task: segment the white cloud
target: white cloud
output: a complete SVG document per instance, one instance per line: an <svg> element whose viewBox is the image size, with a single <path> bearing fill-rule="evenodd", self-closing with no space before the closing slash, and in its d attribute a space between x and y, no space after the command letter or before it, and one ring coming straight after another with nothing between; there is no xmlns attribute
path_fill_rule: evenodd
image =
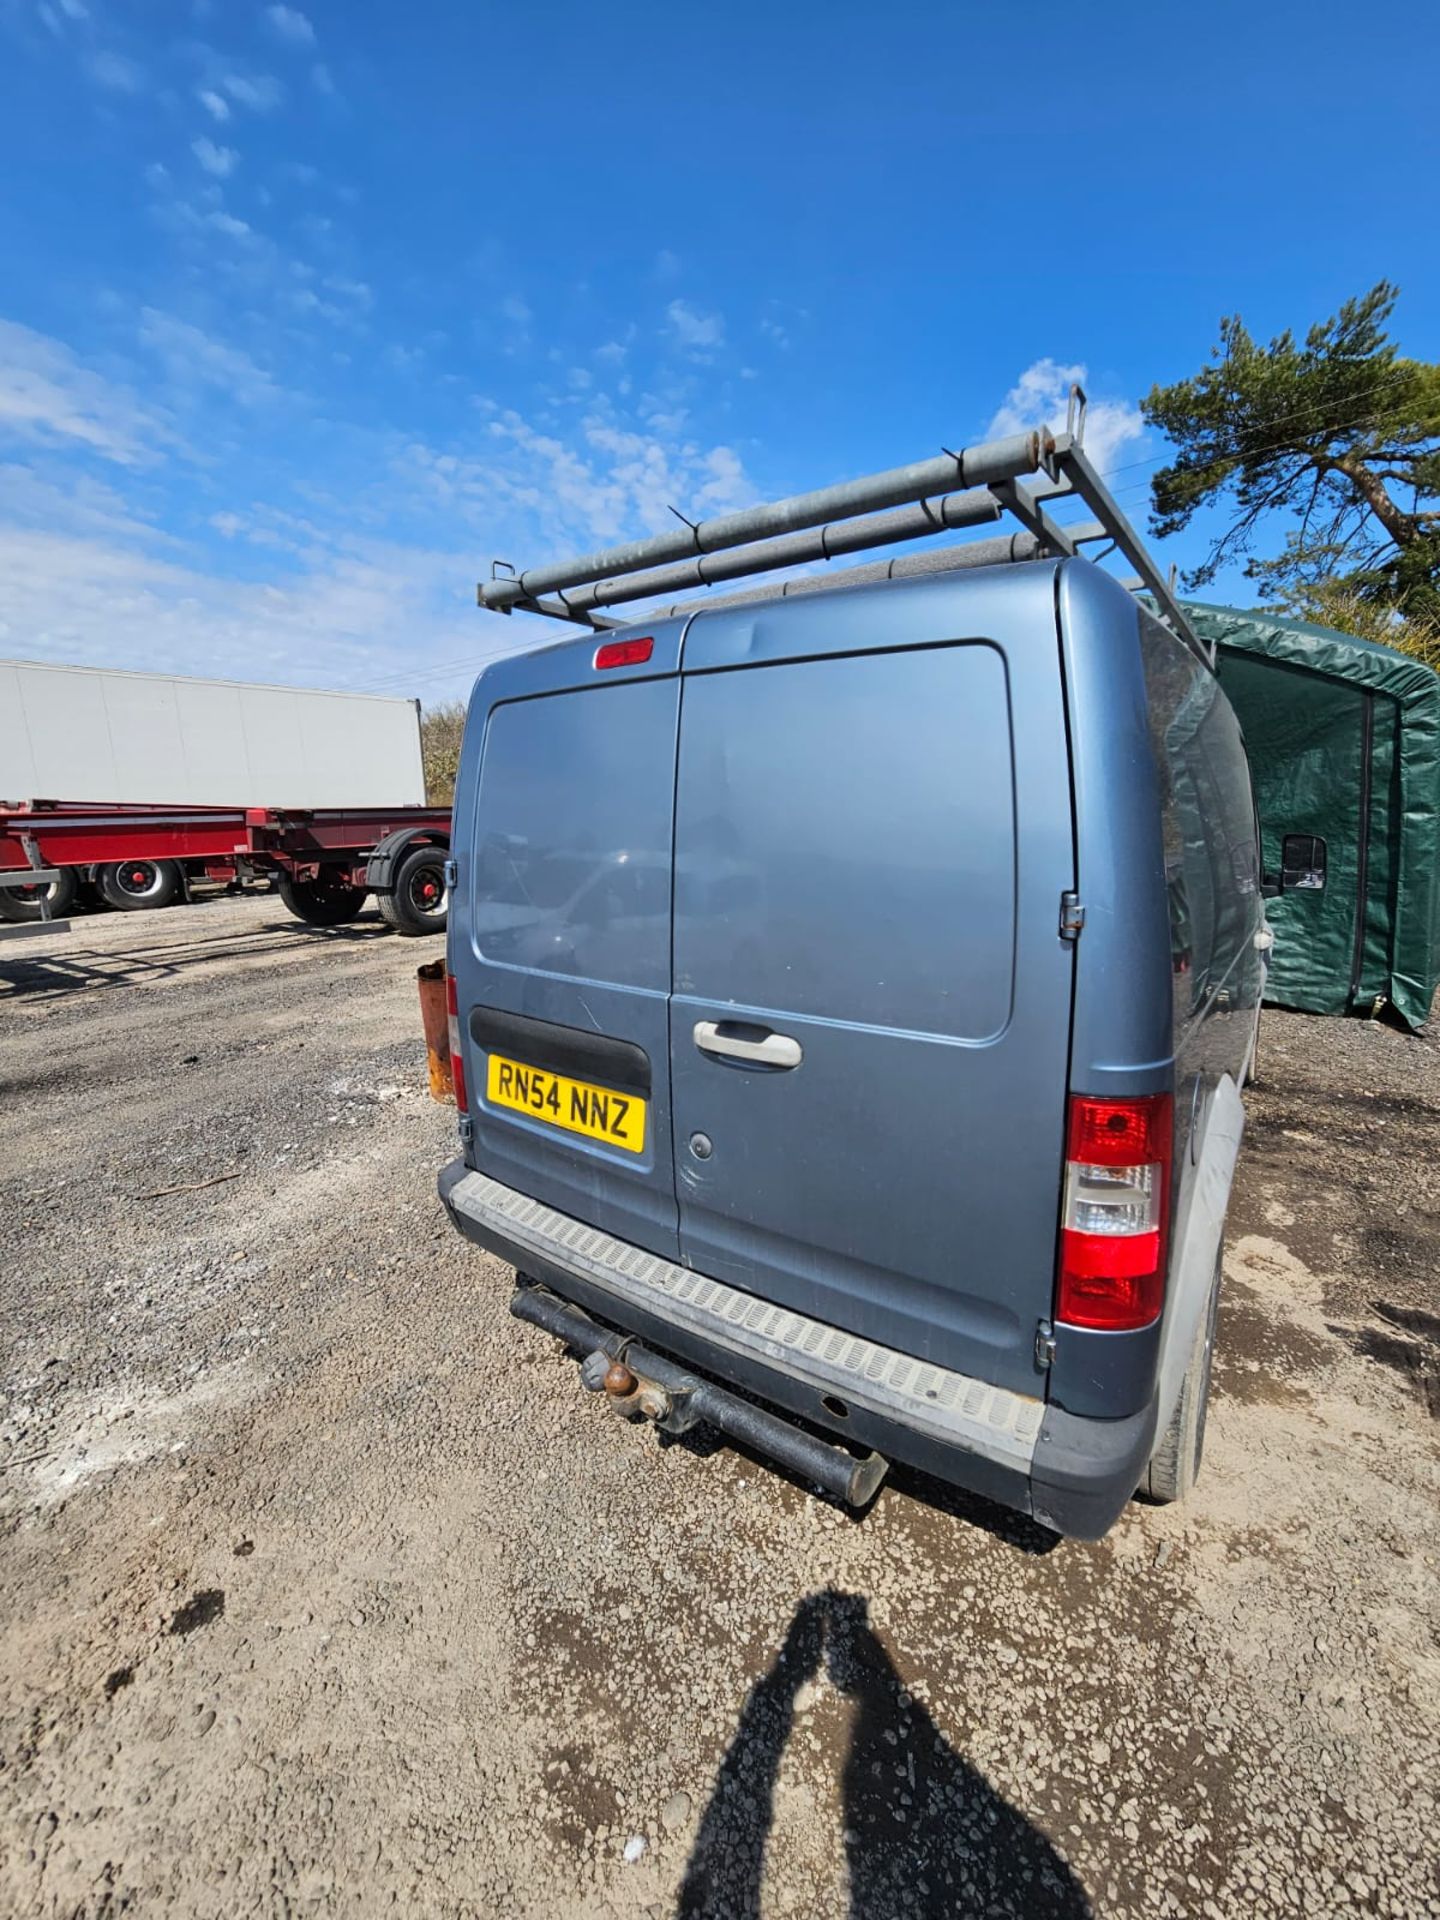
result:
<svg viewBox="0 0 1440 1920"><path fill-rule="evenodd" d="M439 453L420 444L409 445L401 461L408 482L418 477L447 509L472 521L487 540L512 545L527 555L618 538L672 524L671 505L691 513L716 513L745 503L755 495L738 457L730 447L710 447L654 431L640 431L616 419L602 401L583 421L578 445L545 432L513 410L498 410L487 428L493 448L484 460Z"/></svg>
<svg viewBox="0 0 1440 1920"><path fill-rule="evenodd" d="M272 4L265 9L265 16L272 30L281 39L293 45L313 45L316 39L314 28L310 20L303 12L284 4Z"/></svg>
<svg viewBox="0 0 1440 1920"><path fill-rule="evenodd" d="M234 577L204 564L186 565L136 544L48 531L22 531L0 523L0 648L18 657L301 684L362 687L381 679L400 692L434 689L437 666L448 669L441 683L461 687L485 655L549 637L541 623L519 634L474 612L474 564L466 554L372 541L310 555L301 567L260 579Z"/></svg>
<svg viewBox="0 0 1440 1920"><path fill-rule="evenodd" d="M145 72L136 62L112 51L101 50L90 55L86 62L86 71L96 84L108 90L130 94L138 93L145 84Z"/></svg>
<svg viewBox="0 0 1440 1920"><path fill-rule="evenodd" d="M725 332L723 317L717 313L706 313L677 298L668 305L667 312L671 330L682 346L693 352L704 354L706 350L720 346L724 342Z"/></svg>
<svg viewBox="0 0 1440 1920"><path fill-rule="evenodd" d="M1089 369L1082 363L1062 364L1047 356L1032 363L1020 376L989 423L991 437L1007 437L1040 425L1056 431L1065 429L1069 391L1072 384L1084 385ZM1090 400L1087 413L1083 448L1102 476L1112 464L1117 451L1144 437L1144 422L1138 408L1126 401Z"/></svg>
<svg viewBox="0 0 1440 1920"><path fill-rule="evenodd" d="M268 75L255 75L233 72L225 74L219 83L221 88L234 102L255 112L266 113L274 110L283 98L284 91L278 80Z"/></svg>
<svg viewBox="0 0 1440 1920"><path fill-rule="evenodd" d="M324 284L339 297L352 303L355 308L361 311L369 311L374 303L374 292L367 283L339 276L327 276Z"/></svg>
<svg viewBox="0 0 1440 1920"><path fill-rule="evenodd" d="M316 90L327 97L335 97L339 91L328 67L322 63L318 63L312 67L311 77Z"/></svg>
<svg viewBox="0 0 1440 1920"><path fill-rule="evenodd" d="M670 505L698 518L745 503L754 493L736 449L689 433L677 406L645 400L645 424L592 394L575 403L587 410L565 439L521 413L484 405L481 452L396 442L367 424L332 422L349 463L310 488L290 459L284 393L261 363L177 315L150 308L139 319L139 342L161 393L206 453L166 467L181 446L168 412L145 408L57 343L15 328L0 334L0 431L23 444L10 469L0 462L0 651L36 658L437 695L462 688L483 656L555 637L547 622L482 619L473 609L474 581L495 554L527 561L671 525ZM231 448L211 398L272 407L273 434L256 429ZM113 486L86 471L97 454L113 464Z"/></svg>
<svg viewBox="0 0 1440 1920"><path fill-rule="evenodd" d="M23 462L0 463L0 522L50 533L61 529L69 533L156 544L178 544L134 510L122 494L105 481L87 474L66 473L62 464L43 452Z"/></svg>
<svg viewBox="0 0 1440 1920"><path fill-rule="evenodd" d="M177 388L213 387L247 408L282 398L281 389L267 372L241 350L219 340L190 323L162 311L148 307L142 310L139 339L157 357L170 383Z"/></svg>
<svg viewBox="0 0 1440 1920"><path fill-rule="evenodd" d="M136 467L154 462L161 444L174 444L174 435L167 423L132 394L83 366L66 346L14 323L0 321L0 437L46 447L83 448L119 466Z"/></svg>
<svg viewBox="0 0 1440 1920"><path fill-rule="evenodd" d="M207 88L200 90L197 97L214 119L221 124L230 119L232 110L227 101L216 91Z"/></svg>
<svg viewBox="0 0 1440 1920"><path fill-rule="evenodd" d="M219 145L204 136L192 141L192 151L200 165L206 172L218 178L226 178L233 172L239 160L239 155L235 149Z"/></svg>

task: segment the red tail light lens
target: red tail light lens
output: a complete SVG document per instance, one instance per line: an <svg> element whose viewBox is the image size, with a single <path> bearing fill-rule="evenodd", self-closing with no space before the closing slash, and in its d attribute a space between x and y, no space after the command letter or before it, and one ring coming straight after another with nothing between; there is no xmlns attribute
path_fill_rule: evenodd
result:
<svg viewBox="0 0 1440 1920"><path fill-rule="evenodd" d="M645 664L652 658L654 644L653 637L641 637L602 644L596 651L593 662L595 669L600 670Z"/></svg>
<svg viewBox="0 0 1440 1920"><path fill-rule="evenodd" d="M462 1054L457 989L455 976L446 974L446 995L451 1072L458 1113L468 1113L468 1098Z"/></svg>
<svg viewBox="0 0 1440 1920"><path fill-rule="evenodd" d="M1160 1314L1164 1293L1173 1133L1173 1102L1169 1093L1125 1099L1070 1098L1056 1319L1080 1327L1119 1331L1147 1326Z"/></svg>

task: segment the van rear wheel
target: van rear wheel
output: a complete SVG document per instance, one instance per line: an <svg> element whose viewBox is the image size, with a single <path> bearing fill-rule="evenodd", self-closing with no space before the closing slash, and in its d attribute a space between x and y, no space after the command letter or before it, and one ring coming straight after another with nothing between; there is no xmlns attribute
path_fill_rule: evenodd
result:
<svg viewBox="0 0 1440 1920"><path fill-rule="evenodd" d="M1195 1483L1201 1466L1211 1386L1223 1257L1223 1245L1217 1258L1209 1299L1197 1326L1179 1398L1171 1421L1150 1459L1140 1490L1155 1504L1169 1504L1185 1498Z"/></svg>

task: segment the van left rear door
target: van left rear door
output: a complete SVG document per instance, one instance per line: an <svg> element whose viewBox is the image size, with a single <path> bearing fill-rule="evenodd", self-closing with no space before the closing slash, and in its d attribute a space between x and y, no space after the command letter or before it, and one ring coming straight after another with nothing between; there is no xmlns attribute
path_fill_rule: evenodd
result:
<svg viewBox="0 0 1440 1920"><path fill-rule="evenodd" d="M473 1163L498 1181L650 1251L678 1258L670 1102L668 1007L671 983L671 889L681 621L652 629L650 658L614 669L597 668L595 638L497 663L477 685L467 725L467 762L479 731L479 765L462 782L456 825L461 864L450 941L475 1138Z"/></svg>

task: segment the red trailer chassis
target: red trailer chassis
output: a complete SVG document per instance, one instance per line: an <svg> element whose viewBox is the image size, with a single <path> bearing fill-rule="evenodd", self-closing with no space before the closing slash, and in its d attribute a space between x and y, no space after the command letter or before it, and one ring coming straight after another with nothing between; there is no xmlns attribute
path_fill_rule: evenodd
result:
<svg viewBox="0 0 1440 1920"><path fill-rule="evenodd" d="M273 876L289 909L312 924L333 925L355 917L368 894L375 893L384 917L400 932L441 931L448 894L449 808L294 809L149 806L37 801L18 806L0 805L0 885L24 872L25 881L4 888L11 905L9 931L59 930L60 918L47 911L51 896L68 904L80 883L103 877L119 885L104 889L114 905L141 906L152 902L123 892L127 867L135 877L168 869L185 878L201 873L224 883Z"/></svg>

